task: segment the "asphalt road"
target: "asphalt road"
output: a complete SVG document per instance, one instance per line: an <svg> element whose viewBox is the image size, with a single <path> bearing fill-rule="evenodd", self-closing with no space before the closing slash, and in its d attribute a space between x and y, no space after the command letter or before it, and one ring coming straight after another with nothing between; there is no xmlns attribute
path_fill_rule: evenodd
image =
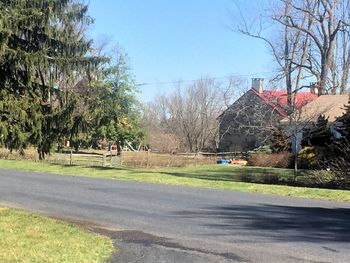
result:
<svg viewBox="0 0 350 263"><path fill-rule="evenodd" d="M100 232L108 235L115 239L120 250L112 262L324 262L350 262L350 204L303 199L205 189L149 184L111 180L41 174L6 170L0 170L0 203L78 222L86 221L90 225L97 224L96 228Z"/></svg>

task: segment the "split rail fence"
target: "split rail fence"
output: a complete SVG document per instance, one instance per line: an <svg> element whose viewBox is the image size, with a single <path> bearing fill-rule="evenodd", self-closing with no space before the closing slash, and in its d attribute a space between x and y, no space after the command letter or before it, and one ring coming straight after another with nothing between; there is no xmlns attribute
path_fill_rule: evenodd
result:
<svg viewBox="0 0 350 263"><path fill-rule="evenodd" d="M215 164L217 160L222 158L227 159L247 159L247 154L240 152L210 153L178 153L172 154L156 153L148 151L143 151L139 152L123 152L117 156L109 154L80 154L72 153L61 154L57 153L51 155L47 158L48 162L66 165L80 165L89 166L112 167L140 167L144 168L159 167L181 167L195 165Z"/></svg>

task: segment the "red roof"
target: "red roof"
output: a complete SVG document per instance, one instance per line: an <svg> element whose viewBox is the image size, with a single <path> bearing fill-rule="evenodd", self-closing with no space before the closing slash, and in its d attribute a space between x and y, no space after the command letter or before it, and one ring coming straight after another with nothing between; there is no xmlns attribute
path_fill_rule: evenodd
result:
<svg viewBox="0 0 350 263"><path fill-rule="evenodd" d="M277 91L270 90L266 90L261 93L257 92L253 87L251 91L279 113L282 117L286 117L287 116L286 109L288 108L287 97L287 93L286 91L276 90ZM297 109L299 109L306 105L308 103L319 97L315 94L310 92L297 92L299 93L293 93L292 96L293 101L295 98L295 104Z"/></svg>

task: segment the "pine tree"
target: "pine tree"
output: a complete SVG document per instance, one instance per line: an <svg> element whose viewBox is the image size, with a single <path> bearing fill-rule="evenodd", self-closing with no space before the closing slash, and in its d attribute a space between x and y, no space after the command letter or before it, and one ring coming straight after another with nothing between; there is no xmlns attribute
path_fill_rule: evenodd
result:
<svg viewBox="0 0 350 263"><path fill-rule="evenodd" d="M315 123L313 129L312 127L309 134L310 138L309 139L311 146L318 146L320 147L329 145L332 141L332 133L328 125L328 118L324 118L326 117L324 115L320 115L318 118L316 123Z"/></svg>
<svg viewBox="0 0 350 263"><path fill-rule="evenodd" d="M277 127L279 128L276 128L272 131L271 146L272 151L275 153L283 152L291 150L290 149L290 144L287 132L281 127Z"/></svg>
<svg viewBox="0 0 350 263"><path fill-rule="evenodd" d="M342 138L348 140L346 141L350 141L350 98L349 96L348 104L344 106L345 113L340 117L337 120L338 124L339 122L340 124L337 129L337 131L341 134Z"/></svg>
<svg viewBox="0 0 350 263"><path fill-rule="evenodd" d="M323 159L323 169L329 169L335 176L333 183L337 187L345 189L350 189L350 144L347 139L342 139L341 141L335 142L326 150L328 150Z"/></svg>
<svg viewBox="0 0 350 263"><path fill-rule="evenodd" d="M324 168L329 169L335 174L335 179L334 183L339 187L347 189L350 189L350 165L349 167L350 159L350 97L347 105L345 105L345 113L341 117L337 118L337 123L339 123L337 130L341 135L341 139L332 142L327 149L327 153L323 159L323 164Z"/></svg>
<svg viewBox="0 0 350 263"><path fill-rule="evenodd" d="M0 133L0 142L10 149L23 149L29 144L37 146L41 159L48 152L61 134L68 131L64 124L72 124L74 100L69 98L71 92L63 87L68 84L70 80L76 78L80 73L85 72L94 67L105 59L98 57L92 57L86 56L91 49L92 42L85 38L83 29L91 23L92 19L87 15L88 7L80 2L72 0L46 0L36 1L24 0L12 1L0 0L0 7ZM64 96L67 100L61 100Z"/></svg>

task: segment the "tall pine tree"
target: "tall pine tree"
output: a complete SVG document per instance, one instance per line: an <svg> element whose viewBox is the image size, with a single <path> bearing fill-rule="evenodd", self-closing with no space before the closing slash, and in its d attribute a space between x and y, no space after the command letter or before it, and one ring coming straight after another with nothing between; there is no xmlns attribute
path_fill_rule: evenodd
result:
<svg viewBox="0 0 350 263"><path fill-rule="evenodd" d="M29 144L37 146L41 159L47 153L68 124L72 125L72 113L76 101L70 98L69 90L62 88L72 79L94 67L104 59L88 56L92 42L84 37L84 29L93 21L87 14L88 6L76 0L42 0L38 1L24 0L13 1L7 0L0 0L0 6L0 139L0 143L11 149L23 149Z"/></svg>

